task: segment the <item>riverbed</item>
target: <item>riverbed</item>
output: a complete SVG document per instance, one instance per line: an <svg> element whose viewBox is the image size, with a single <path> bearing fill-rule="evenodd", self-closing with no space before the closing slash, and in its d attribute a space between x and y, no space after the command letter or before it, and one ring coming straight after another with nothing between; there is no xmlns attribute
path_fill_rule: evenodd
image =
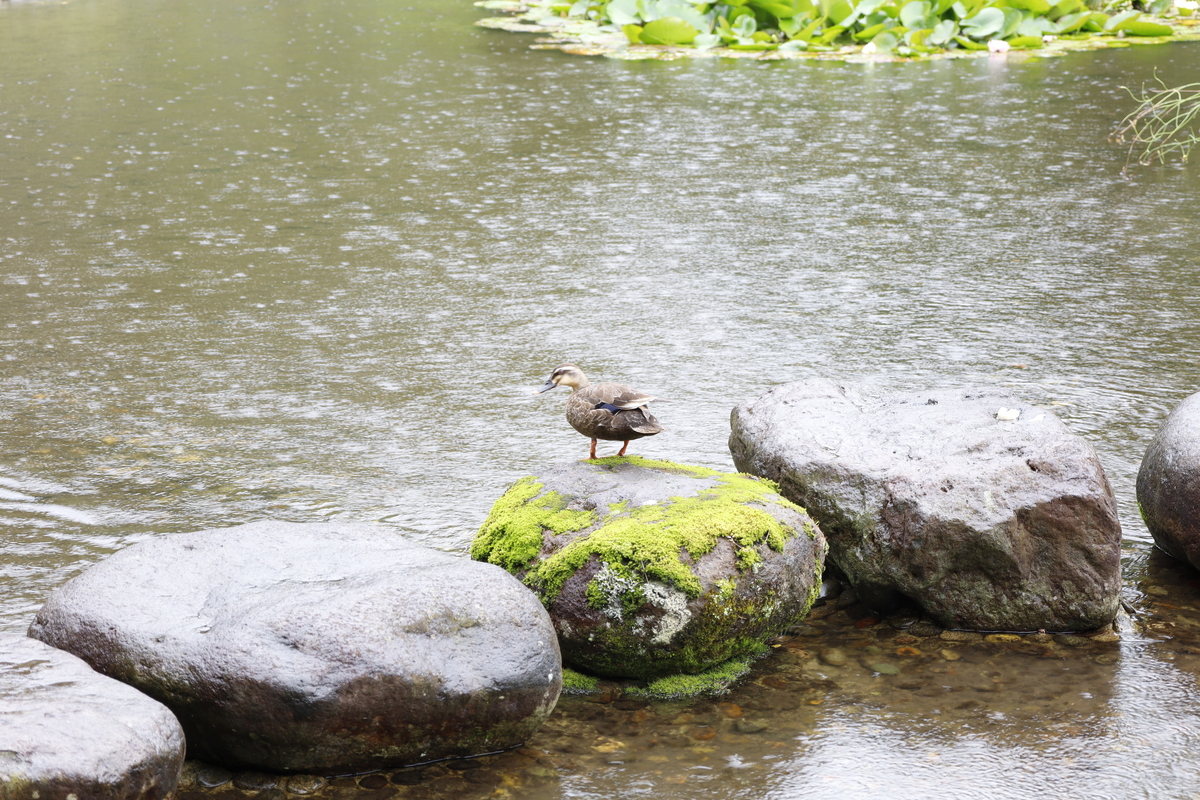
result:
<svg viewBox="0 0 1200 800"><path fill-rule="evenodd" d="M144 0L11 1L0 9L0 393L1 627L20 632L49 592L106 555L149 536L268 519L369 521L447 552L463 553L492 503L516 478L587 454L587 442L564 423L562 396L531 394L560 362L670 399L654 408L668 432L632 443L629 452L729 470L728 412L774 384L822 375L898 390L997 385L1055 413L1097 449L1120 504L1130 628L1117 645L1049 645L1054 655L991 644L908 645L887 621L788 640L728 699L742 717L711 701L678 707L566 699L529 751L475 784L445 765L414 782L337 791L458 797L470 791L553 798L616 797L1193 797L1200 783L1198 576L1157 554L1135 508L1134 477L1149 440L1173 404L1200 388L1200 175L1195 164L1127 168L1127 151L1105 137L1136 104L1122 87L1190 82L1200 69L1200 44L1135 47L1048 59L1016 57L914 64L625 62L528 49L532 38L472 26L484 14L467 2L377 0L208 5ZM854 656L836 675L819 658L831 646ZM886 655L908 679L868 669ZM735 726L749 716L767 727L749 734Z"/></svg>

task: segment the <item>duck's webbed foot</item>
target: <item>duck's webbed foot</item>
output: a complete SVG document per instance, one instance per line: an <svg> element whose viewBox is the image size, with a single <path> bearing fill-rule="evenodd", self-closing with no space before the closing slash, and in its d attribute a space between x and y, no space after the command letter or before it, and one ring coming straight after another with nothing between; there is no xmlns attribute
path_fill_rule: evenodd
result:
<svg viewBox="0 0 1200 800"><path fill-rule="evenodd" d="M628 441L624 441L623 445L617 455L620 456L624 456L627 448L630 442Z"/></svg>
<svg viewBox="0 0 1200 800"><path fill-rule="evenodd" d="M596 438L591 439L590 449L589 460L596 460L597 458L596 452L597 442Z"/></svg>

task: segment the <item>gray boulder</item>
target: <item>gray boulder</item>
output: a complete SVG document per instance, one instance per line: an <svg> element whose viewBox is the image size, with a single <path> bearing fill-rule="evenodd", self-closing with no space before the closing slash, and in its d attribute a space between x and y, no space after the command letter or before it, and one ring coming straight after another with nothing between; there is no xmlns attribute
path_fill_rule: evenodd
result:
<svg viewBox="0 0 1200 800"><path fill-rule="evenodd" d="M360 771L495 751L522 743L539 727L555 705L561 686L561 662L551 622L536 597L503 570L414 544L391 532L363 525L261 522L228 528L165 536L128 547L75 578L54 593L35 618L29 635L79 655L99 671L139 688L173 709L185 728L190 756L234 768L323 773Z"/></svg>
<svg viewBox="0 0 1200 800"><path fill-rule="evenodd" d="M1093 449L1050 412L1021 403L1006 393L987 389L888 394L822 379L777 387L732 411L730 447L737 468L778 481L783 495L807 508L829 539L831 561L845 573L863 601L883 611L910 599L945 627L981 630L1073 630L1097 628L1113 620L1119 606L1121 534L1111 489ZM1001 407L1020 412L1016 420L998 419Z"/></svg>
<svg viewBox="0 0 1200 800"><path fill-rule="evenodd" d="M1186 398L1172 410L1147 449L1137 476L1136 490L1139 510L1156 544L1173 557L1200 569L1200 392Z"/></svg>
<svg viewBox="0 0 1200 800"><path fill-rule="evenodd" d="M184 734L178 721L165 706L128 686L98 673L77 657L34 640L14 635L0 636L0 798L7 800L59 800L70 797L91 800L153 800L169 797L176 788L184 761Z"/></svg>
<svg viewBox="0 0 1200 800"><path fill-rule="evenodd" d="M804 511L781 497L769 481L702 468L630 457L567 464L517 482L497 503L475 539L471 556L509 568L540 595L554 620L565 662L592 674L647 680L675 674L694 674L727 660L761 651L765 642L805 615L819 590L825 539Z"/></svg>

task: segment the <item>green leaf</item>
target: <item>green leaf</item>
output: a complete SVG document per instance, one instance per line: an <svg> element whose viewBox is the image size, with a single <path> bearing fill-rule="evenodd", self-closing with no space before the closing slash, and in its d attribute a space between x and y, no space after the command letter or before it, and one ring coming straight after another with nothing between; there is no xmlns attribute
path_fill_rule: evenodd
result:
<svg viewBox="0 0 1200 800"><path fill-rule="evenodd" d="M709 32L711 28L709 20L697 10L696 6L689 2L683 2L683 0L658 0L654 5L654 18L676 17L681 19L701 32ZM647 8L650 3L646 3Z"/></svg>
<svg viewBox="0 0 1200 800"><path fill-rule="evenodd" d="M1057 33L1062 34L1067 34L1076 30L1087 22L1091 15L1091 11L1086 10L1074 13L1071 13L1061 17L1057 21L1058 29Z"/></svg>
<svg viewBox="0 0 1200 800"><path fill-rule="evenodd" d="M1007 5L1012 8L1017 8L1030 11L1036 15L1046 15L1051 9L1051 4L1045 0L1006 0Z"/></svg>
<svg viewBox="0 0 1200 800"><path fill-rule="evenodd" d="M606 8L605 12L612 24L622 27L631 24L636 24L641 21L638 8L637 0L612 0Z"/></svg>
<svg viewBox="0 0 1200 800"><path fill-rule="evenodd" d="M1008 40L1011 47L1022 49L1030 49L1043 47L1043 42L1041 36L1018 36Z"/></svg>
<svg viewBox="0 0 1200 800"><path fill-rule="evenodd" d="M908 31L901 39L902 44L912 48L924 48L926 38L932 29L917 29Z"/></svg>
<svg viewBox="0 0 1200 800"><path fill-rule="evenodd" d="M630 43L636 44L641 42L640 35L643 29L641 26L634 24L627 24L621 27L624 34L625 34Z"/></svg>
<svg viewBox="0 0 1200 800"><path fill-rule="evenodd" d="M1121 29L1127 34L1135 36L1169 36L1174 33L1170 26L1143 20L1136 20L1124 24Z"/></svg>
<svg viewBox="0 0 1200 800"><path fill-rule="evenodd" d="M748 15L739 16L732 26L732 32L740 38L751 38L757 29L757 23L755 18L752 14Z"/></svg>
<svg viewBox="0 0 1200 800"><path fill-rule="evenodd" d="M805 41L800 39L793 39L779 46L778 50L781 52L793 52L806 50L809 44Z"/></svg>
<svg viewBox="0 0 1200 800"><path fill-rule="evenodd" d="M694 43L695 49L704 50L715 48L721 44L721 37L716 34L709 34L703 33L696 36Z"/></svg>
<svg viewBox="0 0 1200 800"><path fill-rule="evenodd" d="M1051 10L1047 15L1052 19L1057 21L1060 18L1066 15L1075 13L1086 7L1081 0L1060 0Z"/></svg>
<svg viewBox="0 0 1200 800"><path fill-rule="evenodd" d="M958 26L953 20L947 19L936 24L931 33L927 36L926 40L928 44L942 46L948 44L955 36L958 32Z"/></svg>
<svg viewBox="0 0 1200 800"><path fill-rule="evenodd" d="M893 32L889 31L884 31L871 40L875 47L877 52L889 52L897 46L899 40Z"/></svg>
<svg viewBox="0 0 1200 800"><path fill-rule="evenodd" d="M962 28L973 38L981 40L990 38L1001 31L1005 25L1005 16L1004 11L998 8L991 7L980 10L977 14L962 21Z"/></svg>
<svg viewBox="0 0 1200 800"><path fill-rule="evenodd" d="M640 32L640 43L647 44L676 45L692 44L700 31L682 19L675 17L663 17L647 23Z"/></svg>
<svg viewBox="0 0 1200 800"><path fill-rule="evenodd" d="M852 34L853 38L858 41L868 41L881 32L887 27L885 23L879 23Z"/></svg>
<svg viewBox="0 0 1200 800"><path fill-rule="evenodd" d="M1125 24L1137 19L1141 16L1141 12L1132 10L1128 10L1114 15L1108 19L1108 21L1104 23L1103 27L1105 31L1114 32L1121 30Z"/></svg>
<svg viewBox="0 0 1200 800"><path fill-rule="evenodd" d="M926 26L921 24L931 11L931 4L926 0L911 0L900 9L900 20L903 25L910 28L921 28Z"/></svg>
<svg viewBox="0 0 1200 800"><path fill-rule="evenodd" d="M841 21L846 19L853 14L854 8L848 0L820 0L820 8L823 15L826 19L834 21L841 27L850 27L847 25L842 25Z"/></svg>
<svg viewBox="0 0 1200 800"><path fill-rule="evenodd" d="M799 31L793 38L807 42L811 41L812 37L820 26L822 22L820 19L812 22Z"/></svg>
<svg viewBox="0 0 1200 800"><path fill-rule="evenodd" d="M1040 37L1049 31L1053 31L1057 26L1044 17L1031 17L1021 20L1015 32L1017 36L1034 37Z"/></svg>
<svg viewBox="0 0 1200 800"><path fill-rule="evenodd" d="M793 6L789 3L779 2L775 0L749 0L748 5L758 8L769 14L777 19L783 19L795 16L799 9Z"/></svg>
<svg viewBox="0 0 1200 800"><path fill-rule="evenodd" d="M1006 39L1014 35L1022 22L1029 16L1029 12L1009 8L1003 10L1004 18L1004 24L1000 31L995 38Z"/></svg>
<svg viewBox="0 0 1200 800"><path fill-rule="evenodd" d="M888 0L861 0L853 9L850 15L841 20L840 24L849 27L862 18L866 17L874 13L888 2Z"/></svg>
<svg viewBox="0 0 1200 800"><path fill-rule="evenodd" d="M846 30L843 26L835 25L825 30L819 37L815 37L813 41L823 44L830 44L840 35Z"/></svg>
<svg viewBox="0 0 1200 800"><path fill-rule="evenodd" d="M954 39L957 43L965 49L974 51L987 50L987 45L975 42L964 36L955 36Z"/></svg>

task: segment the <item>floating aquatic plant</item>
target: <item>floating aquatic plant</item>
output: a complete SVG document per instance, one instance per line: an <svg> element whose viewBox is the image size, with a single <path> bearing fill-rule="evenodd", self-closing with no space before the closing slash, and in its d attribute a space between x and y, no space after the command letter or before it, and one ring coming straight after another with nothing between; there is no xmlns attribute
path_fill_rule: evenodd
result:
<svg viewBox="0 0 1200 800"><path fill-rule="evenodd" d="M1139 107L1125 118L1109 139L1122 143L1128 141L1130 146L1128 163L1133 160L1135 151L1142 148L1135 161L1143 166L1157 161L1163 163L1176 156L1186 163L1191 148L1200 141L1200 82L1176 87L1167 87L1163 81L1155 77L1161 88L1147 91L1144 85L1139 95L1127 87L1123 87L1140 103Z"/></svg>
<svg viewBox="0 0 1200 800"><path fill-rule="evenodd" d="M1142 12L1130 9L1111 14L1094 9L1082 0L852 0L628 0L513 0L510 10L524 9L528 18L549 23L553 17L582 24L596 34L621 33L630 45L665 45L677 48L796 52L820 52L862 46L862 52L915 57L955 50L1003 52L1012 49L1036 49L1055 39L1081 39L1093 37L1170 37L1176 33L1170 26L1147 19Z"/></svg>

